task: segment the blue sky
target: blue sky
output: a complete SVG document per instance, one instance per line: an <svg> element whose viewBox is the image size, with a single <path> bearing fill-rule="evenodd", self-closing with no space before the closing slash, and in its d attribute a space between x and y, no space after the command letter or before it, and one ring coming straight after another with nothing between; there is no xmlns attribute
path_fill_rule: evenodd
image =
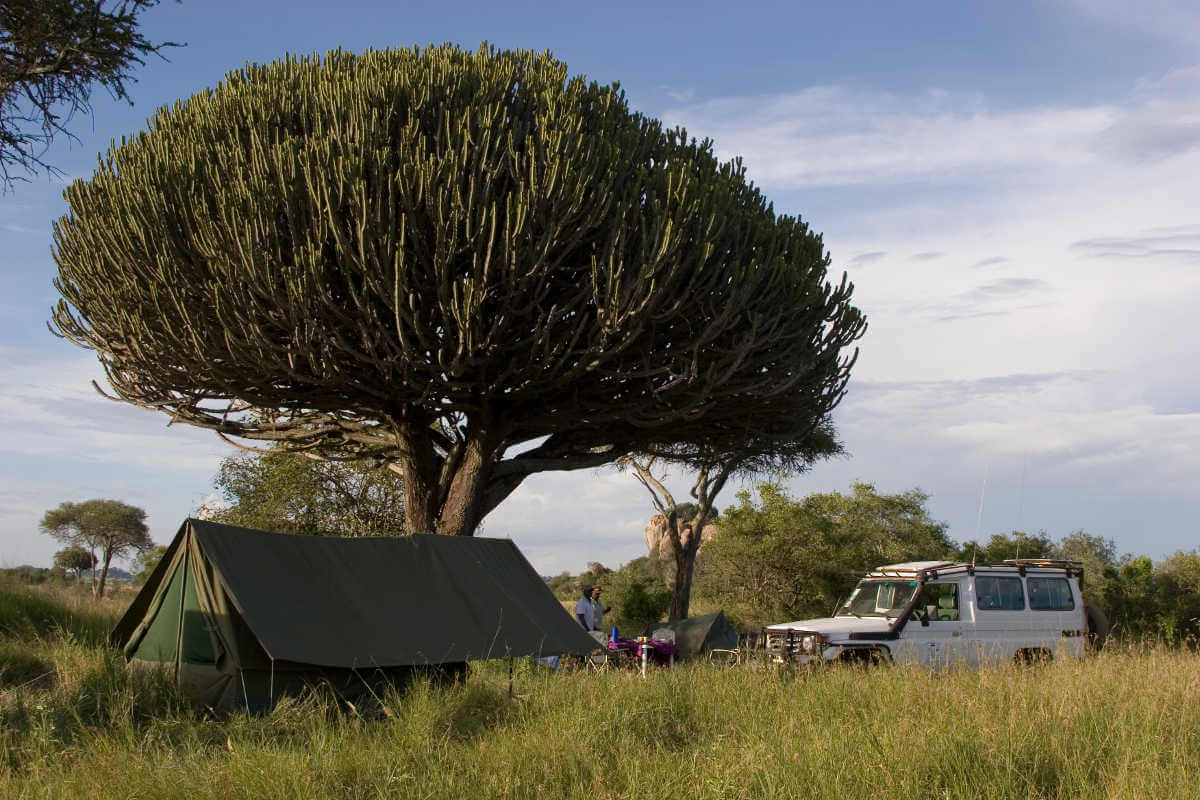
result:
<svg viewBox="0 0 1200 800"><path fill-rule="evenodd" d="M741 156L778 211L800 215L824 235L837 271L848 271L871 326L847 397L835 416L849 453L789 482L796 494L845 488L859 478L892 493L918 486L931 495L930 508L959 541L1014 527L1063 535L1079 528L1116 540L1119 550L1160 556L1196 546L1200 498L1200 385L1194 317L1200 294L1200 9L1184 0L1023 2L648 4L204 2L166 3L145 15L146 36L188 44L139 70L131 107L97 95L94 118L75 120L78 143L59 142L47 157L73 177L87 177L109 141L140 130L155 108L213 85L231 68L292 53L449 42L551 50L576 73L623 85L634 108L713 139L723 157ZM89 385L101 377L93 355L53 338L44 325L55 295L49 226L64 210L61 182L40 177L0 197L0 362L8 378L0 387L6 431L0 442L0 565L48 562L56 546L36 531L41 513L62 501L114 496L148 509L153 536L164 542L205 497L226 446L204 431L165 426L166 418L104 400ZM641 554L649 501L632 478L610 470L534 477L485 522L485 535L511 536L542 571L580 570L589 559L614 565Z"/></svg>

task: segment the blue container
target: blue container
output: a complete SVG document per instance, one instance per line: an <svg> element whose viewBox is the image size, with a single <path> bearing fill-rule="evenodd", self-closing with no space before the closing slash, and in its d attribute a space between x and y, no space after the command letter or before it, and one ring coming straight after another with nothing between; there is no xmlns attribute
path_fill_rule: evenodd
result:
<svg viewBox="0 0 1200 800"><path fill-rule="evenodd" d="M616 642L618 638L618 627L612 627L610 635L610 642Z"/></svg>

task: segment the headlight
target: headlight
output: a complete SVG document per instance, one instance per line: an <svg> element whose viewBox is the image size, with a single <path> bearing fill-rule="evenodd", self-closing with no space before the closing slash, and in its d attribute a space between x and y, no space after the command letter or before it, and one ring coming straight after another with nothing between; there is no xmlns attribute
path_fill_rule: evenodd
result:
<svg viewBox="0 0 1200 800"><path fill-rule="evenodd" d="M825 635L818 633L804 633L799 631L783 630L768 630L766 636L766 648L774 654L781 657L805 655L819 655L828 643L828 639Z"/></svg>

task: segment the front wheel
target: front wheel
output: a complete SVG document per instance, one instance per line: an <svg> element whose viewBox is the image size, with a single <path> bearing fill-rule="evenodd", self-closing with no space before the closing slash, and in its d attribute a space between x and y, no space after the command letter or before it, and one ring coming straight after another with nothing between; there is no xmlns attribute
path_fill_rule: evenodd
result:
<svg viewBox="0 0 1200 800"><path fill-rule="evenodd" d="M856 666L864 668L878 666L888 663L888 657L884 652L876 648L856 647L849 647L842 650L838 655L836 659L838 663Z"/></svg>

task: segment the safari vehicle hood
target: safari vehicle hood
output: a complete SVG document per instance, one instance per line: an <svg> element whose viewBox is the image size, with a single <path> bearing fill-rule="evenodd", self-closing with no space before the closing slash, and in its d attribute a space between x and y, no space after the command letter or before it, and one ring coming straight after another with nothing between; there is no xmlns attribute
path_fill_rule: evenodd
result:
<svg viewBox="0 0 1200 800"><path fill-rule="evenodd" d="M879 617L869 617L857 618L853 616L838 616L840 617L817 618L777 624L767 626L767 631L785 631L790 629L824 634L832 639L848 636L853 633L888 633L894 621Z"/></svg>

